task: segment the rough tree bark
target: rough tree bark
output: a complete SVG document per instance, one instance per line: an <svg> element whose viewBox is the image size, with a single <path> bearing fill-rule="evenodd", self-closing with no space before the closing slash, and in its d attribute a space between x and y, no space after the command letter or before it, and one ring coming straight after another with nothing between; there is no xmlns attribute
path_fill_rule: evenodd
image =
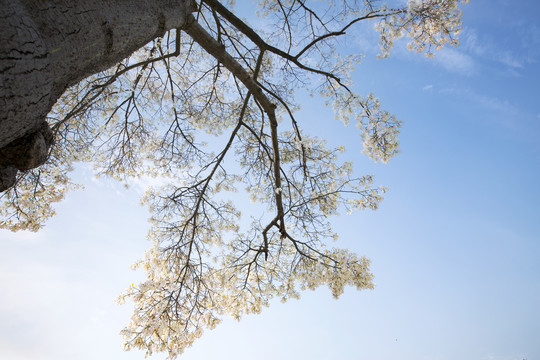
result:
<svg viewBox="0 0 540 360"><path fill-rule="evenodd" d="M90 75L106 69L125 58L155 38L161 36L168 30L181 28L185 25L187 16L192 11L191 0L14 0L0 0L0 192L8 189L15 181L17 170L25 170L39 166L46 160L49 147L53 141L51 131L44 119L66 88Z"/></svg>

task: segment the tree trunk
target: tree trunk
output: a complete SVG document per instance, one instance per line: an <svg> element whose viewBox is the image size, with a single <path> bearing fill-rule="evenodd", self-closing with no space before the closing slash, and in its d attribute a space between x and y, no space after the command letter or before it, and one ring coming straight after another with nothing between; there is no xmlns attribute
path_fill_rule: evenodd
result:
<svg viewBox="0 0 540 360"><path fill-rule="evenodd" d="M187 14L191 11L191 0L0 0L0 192L5 189L14 176L3 174L13 174L13 168L23 170L37 166L45 161L50 138L49 130L44 123L46 116L65 89L90 75L109 68L166 31L184 26Z"/></svg>

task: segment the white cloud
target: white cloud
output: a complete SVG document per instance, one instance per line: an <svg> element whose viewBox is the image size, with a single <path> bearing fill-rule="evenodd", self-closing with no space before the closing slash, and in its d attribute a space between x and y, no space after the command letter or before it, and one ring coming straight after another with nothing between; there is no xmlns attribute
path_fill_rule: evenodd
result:
<svg viewBox="0 0 540 360"><path fill-rule="evenodd" d="M484 56L487 50L484 42L478 41L478 36L476 30L469 28L465 28L460 35L460 47L469 53L478 56Z"/></svg>
<svg viewBox="0 0 540 360"><path fill-rule="evenodd" d="M498 61L504 64L513 68L523 68L524 66L524 61L521 59L519 59L509 52L503 52L505 53L500 53L499 56Z"/></svg>
<svg viewBox="0 0 540 360"><path fill-rule="evenodd" d="M448 88L440 90L440 93L457 97L466 101L471 102L476 106L485 112L483 119L517 133L521 135L528 136L534 134L537 130L532 131L532 129L538 129L538 122L534 121L535 115L516 106L507 100L478 93L471 89L465 89Z"/></svg>
<svg viewBox="0 0 540 360"><path fill-rule="evenodd" d="M456 73L467 76L474 75L477 71L477 65L472 57L462 52L455 49L449 48L445 48L438 52L434 57L435 62L437 63L447 70Z"/></svg>
<svg viewBox="0 0 540 360"><path fill-rule="evenodd" d="M505 47L503 48L499 42L495 42L489 38L479 38L477 31L475 29L465 28L460 36L461 40L461 48L467 53L476 58L501 65L506 68L507 72L514 76L521 76L517 70L522 70L526 65L537 62L533 58L528 55L524 51L516 52L520 49L515 47L511 48Z"/></svg>
<svg viewBox="0 0 540 360"><path fill-rule="evenodd" d="M528 65L536 63L534 52L528 49L530 45L525 50L523 45L517 44L509 47L502 45L501 39L493 39L483 33L478 33L476 29L465 27L459 37L461 44L456 48L448 46L441 50L435 52L433 61L431 63L441 67L450 72L466 76L476 75L484 66L497 66L499 70L513 76L521 76L520 72ZM376 54L380 52L378 44L379 38L371 23L367 23L357 26L349 32L354 36L356 46L364 53L371 54ZM395 42L391 56L417 61L418 57L406 49L407 37ZM533 34L540 33L538 27L522 25L518 26L524 38L533 38ZM529 39L529 43L535 43Z"/></svg>
<svg viewBox="0 0 540 360"><path fill-rule="evenodd" d="M349 30L347 34L350 34L352 39L354 39L354 43L357 47L362 53L374 54L378 54L380 52L380 48L378 44L380 39L379 35L375 30L373 24L369 22L365 23L361 23L354 27Z"/></svg>
<svg viewBox="0 0 540 360"><path fill-rule="evenodd" d="M128 182L129 186L133 188L137 193L141 195L145 193L150 187L155 188L159 188L171 183L174 183L173 179L166 177L162 176L156 177L148 176L144 175L146 176L134 177L129 178Z"/></svg>
<svg viewBox="0 0 540 360"><path fill-rule="evenodd" d="M447 88L440 91L442 93L466 98L483 107L488 110L490 110L505 114L514 113L518 111L518 109L505 100L480 94L470 89L465 89Z"/></svg>

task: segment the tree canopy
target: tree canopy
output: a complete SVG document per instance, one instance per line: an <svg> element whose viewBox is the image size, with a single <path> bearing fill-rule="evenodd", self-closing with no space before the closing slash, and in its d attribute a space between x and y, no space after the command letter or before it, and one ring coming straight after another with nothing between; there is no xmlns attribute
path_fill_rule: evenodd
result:
<svg viewBox="0 0 540 360"><path fill-rule="evenodd" d="M377 161L385 162L398 153L400 121L384 109L374 94L355 94L350 73L360 61L360 55L340 55L338 41L360 22L372 22L380 35L380 57L388 56L396 39L409 37L409 49L431 56L434 49L456 44L461 25L460 0L330 1L258 0L257 22L242 19L235 10L234 1L200 0L182 28L170 30L109 69L93 75L68 88L46 118L55 136L46 165L19 173L16 184L2 195L0 227L13 230L38 230L54 212L53 204L63 198L66 191L77 186L68 177L75 161L93 162L99 174L123 180L146 175L166 179L166 186L149 189L143 199L151 211L151 229L148 236L153 245L138 264L149 275L143 283L131 286L119 300L132 299L136 307L131 321L123 331L126 348L142 348L148 352L165 351L175 358L207 328L214 328L225 313L239 319L244 314L257 313L274 298L297 298L301 290L327 285L337 298L348 284L362 290L374 288L368 260L344 249L330 247L328 241L336 238L328 217L358 209L377 209L386 189L375 185L371 175L355 177L350 163L339 160L344 147L328 148L324 140L303 133L294 91L301 88L331 105L338 120L357 125L366 155ZM239 188L245 191L253 202L261 204L262 213L252 216L249 228L239 226L240 212L233 201Z"/></svg>

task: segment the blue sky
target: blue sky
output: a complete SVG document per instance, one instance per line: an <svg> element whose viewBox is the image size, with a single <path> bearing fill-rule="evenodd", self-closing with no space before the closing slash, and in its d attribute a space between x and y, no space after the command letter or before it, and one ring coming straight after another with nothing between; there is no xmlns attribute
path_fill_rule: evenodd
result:
<svg viewBox="0 0 540 360"><path fill-rule="evenodd" d="M333 119L332 113L313 100L304 99L304 110L297 116L309 133L328 138L330 145L344 144L359 174L374 173L377 182L390 188L379 210L343 216L333 221L341 239L338 243L372 259L376 290L357 292L349 287L337 302L324 287L284 304L277 302L259 315L245 317L240 323L229 319L205 335L180 358L188 360L217 358L228 359L509 360L540 360L540 22L540 3L532 0L473 0L466 6L461 47L442 50L433 60L407 51L401 43L386 60L377 60L376 40L369 27L354 30L344 51L364 52L366 56L354 75L357 93L375 92L385 107L404 121L401 138L401 154L386 164L374 164L361 154L359 135ZM12 360L103 359L144 359L143 352L122 352L119 332L131 314L129 305L119 306L113 301L124 288L142 277L128 268L150 244L145 240L147 211L139 205L140 186L135 183L128 191L115 182L94 179L88 167L80 166L74 175L87 189L73 192L57 208L58 215L39 233L13 233L0 230L0 358Z"/></svg>

